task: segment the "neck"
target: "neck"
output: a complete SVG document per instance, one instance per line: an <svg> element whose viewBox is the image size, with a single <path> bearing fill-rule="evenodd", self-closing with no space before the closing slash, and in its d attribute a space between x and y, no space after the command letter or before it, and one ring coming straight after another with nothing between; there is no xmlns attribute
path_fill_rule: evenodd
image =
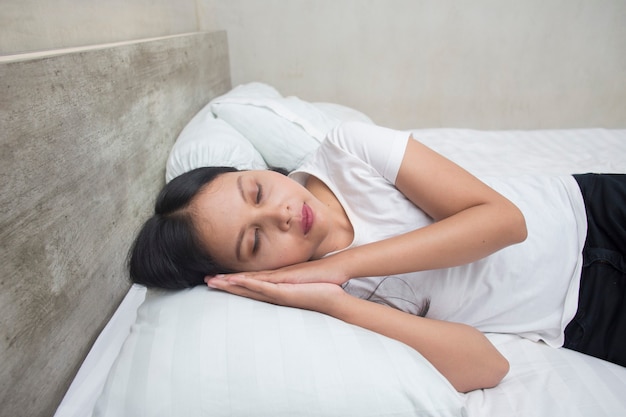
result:
<svg viewBox="0 0 626 417"><path fill-rule="evenodd" d="M327 253L343 249L350 245L354 238L354 233L352 225L341 203L332 191L327 185L317 178L313 176L309 176L305 186L314 196L329 208L331 215L332 227L330 232L332 233L331 244Z"/></svg>

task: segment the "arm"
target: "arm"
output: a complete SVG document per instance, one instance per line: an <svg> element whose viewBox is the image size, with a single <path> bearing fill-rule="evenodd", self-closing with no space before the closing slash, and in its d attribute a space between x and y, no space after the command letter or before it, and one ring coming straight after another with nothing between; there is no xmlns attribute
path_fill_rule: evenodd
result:
<svg viewBox="0 0 626 417"><path fill-rule="evenodd" d="M400 191L434 220L433 224L399 236L351 249L337 254L332 261L337 265L343 265L345 278L386 275L457 266L475 261L491 254L509 245L523 241L527 234L524 216L514 204L463 169L415 140L409 140L395 184Z"/></svg>
<svg viewBox="0 0 626 417"><path fill-rule="evenodd" d="M331 284L275 284L239 276L207 279L209 286L244 296L267 302L312 310L324 313L344 321L373 331L404 343L418 351L442 373L458 391L465 392L477 389L493 387L498 384L508 371L508 362L495 348L482 333L469 326L424 318L399 311L392 308L356 298L347 294L338 286Z"/></svg>
<svg viewBox="0 0 626 417"><path fill-rule="evenodd" d="M478 389L494 387L502 380L509 370L508 362L487 339L484 335L473 327L462 324L435 320L412 315L390 307L359 299L348 295L349 299L332 309L330 315L352 324L368 329L407 344L419 352L444 375L457 391L466 392Z"/></svg>
<svg viewBox="0 0 626 417"><path fill-rule="evenodd" d="M412 138L408 142L395 184L400 191L434 220L433 224L395 237L346 250L325 258L276 270L248 274L256 278L276 282L316 282L321 280L340 284L352 278L391 275L416 271L457 266L475 261L491 254L509 245L523 241L527 234L524 216L514 204L460 167Z"/></svg>

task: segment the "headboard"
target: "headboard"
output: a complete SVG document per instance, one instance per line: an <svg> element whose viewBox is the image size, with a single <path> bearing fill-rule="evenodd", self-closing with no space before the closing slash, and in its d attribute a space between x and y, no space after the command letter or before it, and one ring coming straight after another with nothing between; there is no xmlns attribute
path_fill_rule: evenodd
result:
<svg viewBox="0 0 626 417"><path fill-rule="evenodd" d="M231 86L226 32L204 32L87 48L55 51L42 56L26 55L0 58L1 191L0 198L0 345L0 416L52 416L91 345L130 287L124 265L134 233L150 211L157 192L164 182L164 167L169 150L186 122L211 98L227 91Z"/></svg>

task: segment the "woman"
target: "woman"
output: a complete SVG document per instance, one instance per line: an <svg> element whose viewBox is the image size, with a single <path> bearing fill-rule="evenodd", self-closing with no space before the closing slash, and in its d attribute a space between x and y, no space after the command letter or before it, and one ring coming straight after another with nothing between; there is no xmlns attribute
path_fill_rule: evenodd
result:
<svg viewBox="0 0 626 417"><path fill-rule="evenodd" d="M422 353L460 392L497 385L508 370L508 363L479 331L515 333L556 346L563 345L565 328L576 312L586 226L585 207L577 182L571 177L547 178L523 177L505 181L490 178L491 187L402 132L359 123L347 123L334 130L306 164L288 177L272 171L237 171L230 169L199 169L175 179L161 192L154 215L137 238L130 263L132 279L143 284L177 288L205 282L211 287L268 302L319 311L404 342Z"/></svg>

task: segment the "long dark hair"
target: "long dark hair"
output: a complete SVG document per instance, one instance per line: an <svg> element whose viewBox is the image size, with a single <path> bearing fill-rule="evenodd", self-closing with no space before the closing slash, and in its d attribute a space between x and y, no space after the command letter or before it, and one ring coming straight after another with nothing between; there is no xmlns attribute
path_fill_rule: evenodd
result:
<svg viewBox="0 0 626 417"><path fill-rule="evenodd" d="M204 284L204 276L232 272L217 264L207 251L203 248L193 223L189 206L195 196L206 186L223 173L239 171L231 167L206 167L193 170L173 179L162 189L157 198L153 216L147 220L139 232L131 248L128 260L128 265L131 281L150 287L158 287L168 289L181 289Z"/></svg>

